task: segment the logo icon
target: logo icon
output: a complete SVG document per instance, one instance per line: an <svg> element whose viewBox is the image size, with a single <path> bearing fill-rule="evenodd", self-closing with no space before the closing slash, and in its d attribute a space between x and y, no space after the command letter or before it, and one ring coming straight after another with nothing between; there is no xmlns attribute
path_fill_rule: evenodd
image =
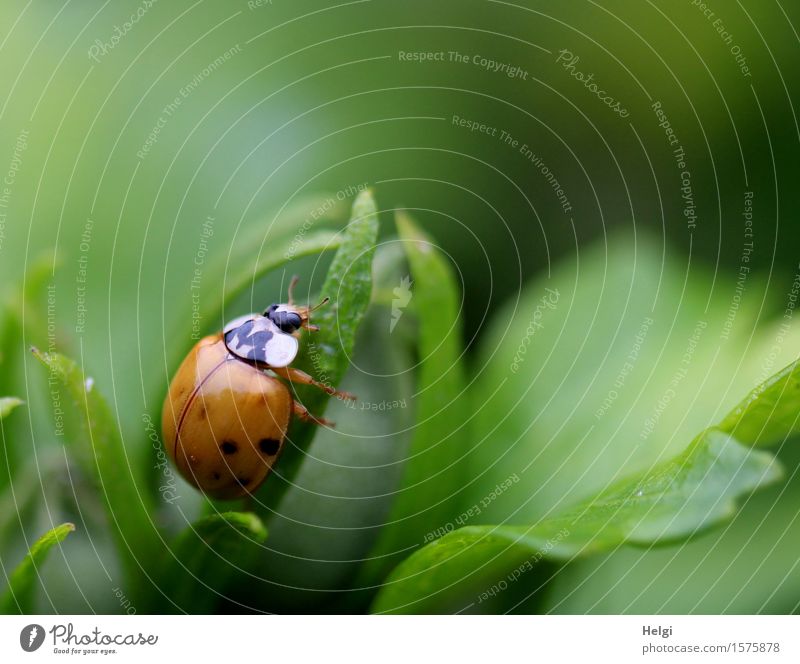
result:
<svg viewBox="0 0 800 664"><path fill-rule="evenodd" d="M22 629L20 636L20 644L23 650L27 652L32 652L37 650L43 644L45 637L45 630L41 625L35 624L30 624Z"/></svg>
<svg viewBox="0 0 800 664"><path fill-rule="evenodd" d="M402 316L404 310L408 305L412 298L412 293L411 288L412 282L410 276L407 275L402 278L399 286L393 289L393 295L390 325L390 333L392 332Z"/></svg>

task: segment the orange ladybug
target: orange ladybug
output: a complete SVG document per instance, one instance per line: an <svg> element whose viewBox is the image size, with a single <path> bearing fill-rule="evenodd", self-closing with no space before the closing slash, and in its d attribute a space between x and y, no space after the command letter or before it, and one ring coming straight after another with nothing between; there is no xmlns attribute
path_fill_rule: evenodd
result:
<svg viewBox="0 0 800 664"><path fill-rule="evenodd" d="M295 306L292 294L297 280L295 276L289 287L288 304L273 304L261 314L249 314L229 322L220 333L202 338L185 358L171 382L163 407L162 428L166 451L184 478L209 496L221 499L234 499L255 491L264 481L281 453L292 414L317 424L332 424L326 420L315 417L293 398L287 386L279 377L289 382L312 385L341 398L354 399L353 395L339 391L316 381L304 372L288 366L296 357L299 347L298 337L301 329L319 330L309 322L310 313L327 302L327 297L315 307Z"/></svg>

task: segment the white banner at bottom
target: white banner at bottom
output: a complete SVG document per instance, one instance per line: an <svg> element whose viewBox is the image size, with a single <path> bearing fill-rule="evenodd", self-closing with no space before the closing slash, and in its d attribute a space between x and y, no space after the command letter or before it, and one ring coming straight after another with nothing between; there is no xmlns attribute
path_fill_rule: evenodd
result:
<svg viewBox="0 0 800 664"><path fill-rule="evenodd" d="M141 662L189 661L192 656L203 662L284 661L298 663L346 664L425 661L490 662L506 656L526 662L561 661L622 662L663 661L800 662L800 616L319 616L134 616L0 616L0 662L86 661Z"/></svg>

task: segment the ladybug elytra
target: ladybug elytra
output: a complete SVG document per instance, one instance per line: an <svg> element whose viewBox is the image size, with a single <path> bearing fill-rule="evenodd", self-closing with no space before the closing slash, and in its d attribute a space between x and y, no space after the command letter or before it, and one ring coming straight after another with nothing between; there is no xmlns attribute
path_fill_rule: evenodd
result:
<svg viewBox="0 0 800 664"><path fill-rule="evenodd" d="M163 406L162 431L167 452L183 477L209 496L221 499L234 499L255 491L264 481L281 453L292 416L319 424L332 424L326 420L315 417L293 397L284 381L314 386L340 398L355 399L350 395L318 382L306 373L290 366L299 351L298 337L301 330L319 330L309 322L310 313L327 302L327 297L314 308L294 304L292 293L297 280L296 276L290 284L288 303L272 305L261 314L248 314L229 322L221 332L201 339L182 362L171 383Z"/></svg>

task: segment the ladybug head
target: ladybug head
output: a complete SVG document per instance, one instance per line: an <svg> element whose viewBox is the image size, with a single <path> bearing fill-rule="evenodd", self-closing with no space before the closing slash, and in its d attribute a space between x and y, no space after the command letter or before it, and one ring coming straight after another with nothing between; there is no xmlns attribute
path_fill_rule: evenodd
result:
<svg viewBox="0 0 800 664"><path fill-rule="evenodd" d="M287 305L273 304L265 310L264 316L268 318L282 331L286 333L291 334L303 327L303 318L302 314L297 308Z"/></svg>
<svg viewBox="0 0 800 664"><path fill-rule="evenodd" d="M318 327L310 324L310 314L314 311L328 302L329 298L325 298L319 303L313 307L295 305L293 297L293 291L298 279L295 275L292 280L289 287L289 301L285 304L273 304L265 310L263 315L268 318L282 331L289 334L293 334L302 328L317 332Z"/></svg>

